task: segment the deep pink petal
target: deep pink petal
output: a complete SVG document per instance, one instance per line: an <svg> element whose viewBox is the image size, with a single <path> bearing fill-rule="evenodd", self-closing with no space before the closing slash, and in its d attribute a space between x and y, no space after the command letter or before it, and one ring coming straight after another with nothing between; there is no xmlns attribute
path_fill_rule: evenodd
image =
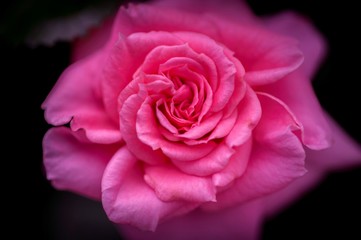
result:
<svg viewBox="0 0 361 240"><path fill-rule="evenodd" d="M304 62L300 68L308 78L312 78L324 57L326 52L326 44L325 40L317 30L314 24L312 24L310 20L305 17L292 12L285 12L271 17L265 18L264 21L268 29L281 34L287 35L296 39L300 41L300 48L303 53L304 57Z"/></svg>
<svg viewBox="0 0 361 240"><path fill-rule="evenodd" d="M323 150L314 150L306 149L306 168L308 171L305 175L291 183L289 186L264 198L263 200L265 204L265 214L271 216L288 207L292 203L309 191L316 187L327 175L333 171L341 171L361 166L361 146L347 135L333 119L327 116L334 137L334 141L330 148Z"/></svg>
<svg viewBox="0 0 361 240"><path fill-rule="evenodd" d="M199 125L195 125L190 129L186 132L182 134L176 134L176 136L181 137L188 139L198 139L209 133L211 133L214 128L219 124L222 117L222 112L218 112L206 118L203 118L203 121L200 122Z"/></svg>
<svg viewBox="0 0 361 240"><path fill-rule="evenodd" d="M214 150L207 155L199 159L191 161L172 161L179 169L188 174L198 176L208 176L215 173L220 171L225 168L233 154L234 154L235 150L222 143L215 147Z"/></svg>
<svg viewBox="0 0 361 240"><path fill-rule="evenodd" d="M211 133L209 137L207 137L207 140L211 139L210 140L224 137L229 134L229 133L233 128L236 122L238 115L238 113L237 108L229 117L225 118L223 118Z"/></svg>
<svg viewBox="0 0 361 240"><path fill-rule="evenodd" d="M109 218L115 223L128 224L139 228L143 230L149 230L154 231L160 221L173 216L186 213L194 209L198 204L187 203L178 201L168 202L161 201L156 195L152 188L147 185L143 178L143 171L140 162L124 147L116 153L109 163L104 173L102 183L102 200L103 206Z"/></svg>
<svg viewBox="0 0 361 240"><path fill-rule="evenodd" d="M145 32L154 31L166 31L170 32L181 31L195 32L203 34L223 44L230 49L235 52L235 56L239 59L248 72L246 79L252 85L261 85L277 81L299 67L303 60L302 52L298 49L296 40L275 34L255 25L241 25L231 21L227 21L215 15L206 15L200 19L199 14L193 14L189 12L185 12L170 8L165 8L158 6L136 5L132 5L122 12L124 18L131 19L130 23L124 22L124 32L119 25L119 31L123 33L129 29Z"/></svg>
<svg viewBox="0 0 361 240"><path fill-rule="evenodd" d="M224 187L231 183L235 178L241 177L246 170L250 156L252 148L252 141L250 138L247 142L240 146L234 148L235 152L232 156L227 165L221 170L215 173L212 177L213 182L215 186L220 187Z"/></svg>
<svg viewBox="0 0 361 240"><path fill-rule="evenodd" d="M105 57L101 53L96 53L70 66L62 75L42 105L42 107L45 111L45 118L48 123L57 126L71 122L71 126L73 130L84 129L87 136L91 141L98 143L113 143L121 140L121 135L117 123L112 121L105 111L102 101L97 92L98 90L101 69L99 66Z"/></svg>
<svg viewBox="0 0 361 240"><path fill-rule="evenodd" d="M127 116L122 116L121 118L127 126L125 130L128 133L123 133L125 141L131 145L129 147L134 154L141 156L141 159L149 157L155 154L148 151L152 151L161 149L164 154L171 159L177 161L192 161L203 157L210 153L216 146L216 144L212 142L205 144L201 144L194 146L190 146L183 143L173 142L167 140L163 136L156 120L154 112L151 106L147 103L141 104L142 100L137 96L133 95L124 105L122 111ZM133 113L139 109L136 119L135 119L129 115L136 115ZM139 105L143 104L140 106L132 104L137 100ZM136 125L136 129L134 129L134 125Z"/></svg>
<svg viewBox="0 0 361 240"><path fill-rule="evenodd" d="M52 183L53 186L58 189L72 191L91 198L100 199L101 191L101 180L105 168L108 162L116 150L116 145L106 145L91 143L86 137L83 131L74 132L67 128L63 127L58 127L56 128L51 128L44 137L43 142L43 152L44 161L47 177Z"/></svg>
<svg viewBox="0 0 361 240"><path fill-rule="evenodd" d="M228 102L233 93L235 86L236 78L236 76L244 77L244 71L243 66L240 65L237 69L234 62L229 58L234 56L226 56L224 46L222 46L207 36L196 33L180 32L182 33L175 33L179 38L188 43L190 47L196 51L196 52L204 54L214 61L217 72L218 78L217 77L216 87L212 86L216 84L211 84L213 92L213 103L211 109L212 111L216 112L224 108ZM237 70L242 71L237 75Z"/></svg>
<svg viewBox="0 0 361 240"><path fill-rule="evenodd" d="M245 173L239 178L235 182L229 189L217 195L217 203L210 203L203 206L208 209L216 209L241 203L254 198L263 196L278 190L286 186L296 179L304 175L306 172L304 160L305 154L303 147L299 139L294 133L299 127L293 116L289 112L277 99L265 94L258 94L263 110L261 120L254 132L254 141L251 156Z"/></svg>
<svg viewBox="0 0 361 240"><path fill-rule="evenodd" d="M361 165L361 145L350 137L339 125L337 122L327 115L326 116L327 121L330 126L333 137L333 140L330 148L318 151L310 150L309 149L306 151L307 155L307 160L312 167L317 169L320 171L334 171L346 169L354 167Z"/></svg>
<svg viewBox="0 0 361 240"><path fill-rule="evenodd" d="M194 176L183 173L170 165L163 165L159 166L145 166L145 172L144 179L154 190L159 198L163 201L174 201L181 200L189 202L196 202L200 203L204 202L215 201L216 190L212 182L211 178L207 177L202 177Z"/></svg>
<svg viewBox="0 0 361 240"><path fill-rule="evenodd" d="M156 47L160 45L168 45L179 44L180 40L170 33L163 33L153 32L151 33L136 33L127 37L122 35L118 36L117 42L111 50L109 58L107 60L104 64L104 68L103 72L104 76L102 83L102 91L105 107L108 113L114 120L118 120L118 111L127 97L135 93L129 90L133 90L130 88L128 89L128 94L122 93L123 96L121 101L117 101L120 94L130 82L134 80L133 76L136 71L144 61L148 53Z"/></svg>
<svg viewBox="0 0 361 240"><path fill-rule="evenodd" d="M198 240L202 239L209 240L218 240L222 239L229 240L255 240L259 239L261 231L261 225L263 221L262 202L258 201L253 201L238 206L238 207L228 209L212 213L200 211L194 211L184 216L170 220L160 225L154 233L145 232L128 226L119 226L121 234L130 240L166 240L170 239L175 240Z"/></svg>
<svg viewBox="0 0 361 240"><path fill-rule="evenodd" d="M272 83L286 76L298 68L303 63L303 55L298 46L298 42L294 39L290 38L267 31L263 28L259 28L254 25L240 25L222 21L221 19L215 18L214 20L220 29L220 42L221 42L234 52L235 57L240 61L246 70L245 80L252 86L257 86Z"/></svg>
<svg viewBox="0 0 361 240"><path fill-rule="evenodd" d="M281 80L276 83L260 88L261 90L279 98L289 107L303 126L303 141L305 145L312 149L317 150L323 149L329 147L332 140L332 133L325 118L324 113L308 79L298 72L292 74Z"/></svg>
<svg viewBox="0 0 361 240"><path fill-rule="evenodd" d="M262 112L260 103L254 91L248 86L246 86L247 88L245 95L238 107L238 116L233 128L230 133L226 136L225 141L228 146L232 147L239 146L248 140L250 137L254 128L255 128L261 117Z"/></svg>
<svg viewBox="0 0 361 240"><path fill-rule="evenodd" d="M121 129L124 140L127 144L128 148L135 156L141 160L151 164L156 164L165 161L165 158L161 151L156 149L151 145L146 145L139 139L136 127L138 115L138 111L141 107L145 99L138 95L134 94L127 99L124 103L122 108L120 112L120 119ZM148 118L145 122L150 127L145 127L146 131L150 131L156 124L151 124L154 120ZM144 114L139 117L144 117Z"/></svg>

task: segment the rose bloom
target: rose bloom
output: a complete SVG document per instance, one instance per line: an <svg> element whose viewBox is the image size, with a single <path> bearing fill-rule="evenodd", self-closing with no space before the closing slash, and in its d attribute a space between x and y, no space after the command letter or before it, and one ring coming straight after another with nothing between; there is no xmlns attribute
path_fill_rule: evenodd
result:
<svg viewBox="0 0 361 240"><path fill-rule="evenodd" d="M360 161L360 149L323 111L314 93L310 82L325 52L323 39L306 19L290 12L267 18L256 17L242 1L180 1L162 0L149 3L121 7L116 16L74 44L73 64L66 69L43 104L46 121L55 126L46 133L43 144L46 173L55 188L70 191L101 201L109 219L120 226L123 235L131 239L258 239L263 219L275 213L319 181L327 171L353 165Z"/></svg>

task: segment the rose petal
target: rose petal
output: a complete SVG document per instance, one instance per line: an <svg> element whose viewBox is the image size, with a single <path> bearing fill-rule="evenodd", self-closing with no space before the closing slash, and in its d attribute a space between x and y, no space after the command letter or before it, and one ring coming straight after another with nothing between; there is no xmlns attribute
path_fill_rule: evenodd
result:
<svg viewBox="0 0 361 240"><path fill-rule="evenodd" d="M321 106L312 88L312 86L307 78L298 72L292 74L281 80L276 83L260 88L260 90L268 93L282 100L292 111L303 126L303 136L302 136L304 144L310 148L316 150L324 149L330 146L332 138L330 129L326 120Z"/></svg>
<svg viewBox="0 0 361 240"><path fill-rule="evenodd" d="M235 152L232 156L225 168L215 173L212 177L213 182L215 186L220 187L224 187L231 183L233 180L243 175L243 174L246 170L250 156L252 148L252 140L250 139L242 145L237 147L235 147Z"/></svg>
<svg viewBox="0 0 361 240"><path fill-rule="evenodd" d="M238 113L237 108L229 117L225 118L223 118L211 133L205 140L207 141L224 137L230 133L230 132L233 128L236 122L238 115Z"/></svg>
<svg viewBox="0 0 361 240"><path fill-rule="evenodd" d="M285 188L268 196L264 199L266 215L271 216L288 207L293 202L304 195L305 193L310 191L318 185L330 171L342 171L354 167L361 166L361 146L348 136L341 128L331 117L326 117L329 123L334 136L334 141L330 148L318 151L314 150L306 149L306 167L308 171L303 177L297 179Z"/></svg>
<svg viewBox="0 0 361 240"><path fill-rule="evenodd" d="M261 85L277 81L299 67L303 60L302 52L297 48L297 42L292 39L278 35L255 26L242 25L225 20L216 16L209 15L199 18L199 15L180 11L178 9L166 8L158 6L136 5L130 5L129 8L123 11L123 18L132 19L132 21L126 21L122 22L125 29L135 29L142 32L157 31L166 31L170 32L181 31L195 32L203 34L217 41L222 43L230 49L235 52L235 56L241 61L248 73L245 79L252 85ZM122 32L121 26L118 30L124 34L127 30Z"/></svg>
<svg viewBox="0 0 361 240"><path fill-rule="evenodd" d="M129 88L124 92L125 87L133 80L133 75L143 62L148 53L156 47L160 45L170 45L179 44L180 40L170 33L163 33L153 32L151 33L137 33L127 37L118 33L118 40L111 50L110 55L105 64L103 73L102 90L104 104L108 113L114 120L118 120L119 116L119 110L122 106L122 103L131 95L135 93L132 88Z"/></svg>
<svg viewBox="0 0 361 240"><path fill-rule="evenodd" d="M137 159L124 147L117 152L111 160L105 170L102 182L102 200L103 206L109 218L116 223L127 224L137 227L143 230L149 230L154 231L159 221L182 213L183 214L193 210L199 204L180 202L181 201L165 202L161 201L150 187L143 181L143 171Z"/></svg>
<svg viewBox="0 0 361 240"><path fill-rule="evenodd" d="M195 125L190 129L184 133L182 134L175 134L176 136L181 137L187 139L198 139L209 133L211 133L214 128L218 125L221 120L222 116L222 112L218 112L208 117L203 119L204 120L198 124L200 125Z"/></svg>
<svg viewBox="0 0 361 240"><path fill-rule="evenodd" d="M239 146L248 140L251 135L253 130L259 121L261 117L262 112L261 111L261 106L257 97L254 91L248 86L246 86L247 88L245 95L243 99L238 107L238 117L231 132L227 135L225 139L225 143L230 147Z"/></svg>
<svg viewBox="0 0 361 240"><path fill-rule="evenodd" d="M298 39L300 43L300 49L302 50L305 59L303 63L300 68L308 78L312 78L325 55L326 51L326 44L325 40L317 30L310 20L293 12L285 12L271 17L265 18L264 21L266 25L270 30Z"/></svg>
<svg viewBox="0 0 361 240"><path fill-rule="evenodd" d="M229 189L217 195L217 203L208 203L204 205L204 209L217 209L239 203L274 192L286 186L296 179L304 175L306 172L304 165L305 153L300 141L293 132L300 128L294 118L280 101L266 94L259 93L258 97L261 103L263 111L261 120L254 132L254 142L250 159L245 173L239 178L235 182Z"/></svg>
<svg viewBox="0 0 361 240"><path fill-rule="evenodd" d="M298 42L291 38L286 37L269 32L262 28L259 28L255 25L250 26L231 23L215 17L213 20L220 29L220 37L214 37L218 40L234 52L235 57L240 61L246 70L245 80L252 86L257 86L275 82L297 69L303 63L303 55L298 46Z"/></svg>
<svg viewBox="0 0 361 240"><path fill-rule="evenodd" d="M45 118L48 123L58 126L71 122L71 128L75 131L79 129L84 129L87 136L91 141L98 143L113 143L121 140L121 135L117 124L109 118L102 104L102 101L97 94L97 90L99 82L99 74L100 70L98 66L104 56L99 52L72 65L63 73L53 89L48 96L41 107L45 110Z"/></svg>
<svg viewBox="0 0 361 240"><path fill-rule="evenodd" d="M120 121L122 133L124 139L127 144L127 148L138 158L141 160L151 164L158 164L165 161L165 157L160 150L158 150L151 145L146 145L138 138L138 134L136 128L138 110L142 105L144 101L144 97L134 94L127 99L124 103L122 108L120 112ZM146 128L149 132L150 129L156 125L148 124ZM148 123L152 122L152 119L148 119Z"/></svg>
<svg viewBox="0 0 361 240"><path fill-rule="evenodd" d="M167 141L169 140L164 139L156 120L154 112L149 104L145 103L138 107L130 104L134 99L139 98L133 102L140 101L136 104L141 104L139 97L133 96L123 105L127 108L123 107L125 115L120 118L128 121L126 128L132 128L131 130L125 129L127 133L123 133L125 141L131 140L132 142L130 148L132 152L135 151L134 155L141 155L145 158L150 155L154 155L154 153L145 153L145 151L138 153L141 151L140 143L148 149L150 147L154 150L161 149L164 154L171 159L177 161L191 161L203 157L212 151L216 145L213 141L206 144L201 144L194 146L190 146L182 143ZM137 115L137 119L130 118L130 115Z"/></svg>
<svg viewBox="0 0 361 240"><path fill-rule="evenodd" d="M100 199L101 189L101 179L105 168L109 160L116 150L116 145L106 145L94 144L87 139L83 131L74 132L67 128L63 127L58 127L56 128L51 128L44 137L43 144L43 152L44 161L47 177L55 188L65 190L69 190L91 198Z"/></svg>
<svg viewBox="0 0 361 240"><path fill-rule="evenodd" d="M198 202L198 203L211 201L215 201L216 195L216 190L210 178L194 176L183 173L178 170L170 165L162 165L160 166L145 166L145 174L144 179L155 191L157 196L163 201L172 201L183 200L189 202Z"/></svg>
<svg viewBox="0 0 361 240"><path fill-rule="evenodd" d="M216 87L211 83L213 91L213 103L211 107L212 111L216 112L224 108L228 102L233 93L235 86L235 84L237 73L236 69L242 72L238 73L240 77L244 77L244 71L243 67L240 63L237 69L235 66L235 63L231 61L225 53L224 46L222 46L217 43L212 39L204 35L196 33L181 32L174 34L184 41L188 43L191 48L200 53L202 53L209 57L211 60L215 62L215 66L217 70L218 76L217 80Z"/></svg>
<svg viewBox="0 0 361 240"><path fill-rule="evenodd" d="M320 171L341 170L359 166L361 165L361 148L360 144L348 136L346 132L341 128L337 122L327 115L326 114L326 119L331 129L333 136L333 140L332 145L328 148L323 150L317 151L308 149L306 150L308 161L313 168L316 168Z"/></svg>
<svg viewBox="0 0 361 240"><path fill-rule="evenodd" d="M173 164L175 165L185 173L197 176L208 176L215 173L220 171L225 168L230 159L235 152L235 150L229 147L225 144L221 143L211 152L207 155L199 159L191 161L179 161L173 160Z"/></svg>

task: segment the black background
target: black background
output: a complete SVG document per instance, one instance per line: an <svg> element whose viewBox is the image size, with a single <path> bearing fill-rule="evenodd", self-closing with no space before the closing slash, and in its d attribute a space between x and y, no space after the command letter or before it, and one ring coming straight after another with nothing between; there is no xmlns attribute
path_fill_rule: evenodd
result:
<svg viewBox="0 0 361 240"><path fill-rule="evenodd" d="M35 237L35 239L78 239L82 240L101 239L118 239L117 234L104 215L100 204L73 194L54 190L44 176L42 168L42 154L41 143L43 135L49 127L44 120L40 105L61 73L68 64L70 48L69 44L60 42L52 47L44 47L30 48L22 44L16 45L0 39L1 62L2 108L5 113L2 117L2 127L4 147L2 174L2 199L7 201L3 205L3 218L9 226L10 234L17 236ZM281 10L292 9L310 17L317 27L325 36L329 44L329 53L314 82L314 88L322 105L347 132L357 141L361 143L360 116L361 91L359 87L360 75L360 39L357 35L359 31L360 14L355 2L350 0L338 1L321 1L301 0L285 1L249 0L248 2L257 14L275 13ZM349 170L331 173L328 178L315 189L274 218L267 221L264 226L263 239L361 239L361 199L360 195L361 167Z"/></svg>

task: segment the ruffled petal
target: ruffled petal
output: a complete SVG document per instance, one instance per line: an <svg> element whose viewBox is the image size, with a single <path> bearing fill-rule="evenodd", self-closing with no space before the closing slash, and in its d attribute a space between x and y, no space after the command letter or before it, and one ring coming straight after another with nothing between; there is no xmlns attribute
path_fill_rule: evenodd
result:
<svg viewBox="0 0 361 240"><path fill-rule="evenodd" d="M199 204L191 203L187 203L179 201L167 202L161 201L156 195L154 191L143 179L143 170L139 161L124 147L116 153L109 163L104 173L102 183L102 200L103 206L108 216L113 222L123 224L129 224L143 230L149 230L154 231L160 221L173 216L186 213L194 209Z"/></svg>
<svg viewBox="0 0 361 240"><path fill-rule="evenodd" d="M332 133L326 120L324 113L309 81L306 77L298 72L292 74L281 80L276 83L260 88L260 90L268 93L282 100L292 111L303 126L303 143L311 149L318 150L326 148L330 146L332 139Z"/></svg>
<svg viewBox="0 0 361 240"><path fill-rule="evenodd" d="M71 122L71 128L75 131L79 129L84 129L87 136L91 141L98 143L113 143L121 140L121 135L117 123L112 121L106 112L103 105L102 101L97 92L99 81L99 76L101 69L98 65L103 61L104 55L97 53L77 62L69 67L62 75L42 105L42 107L45 111L45 118L47 122L53 125L58 126Z"/></svg>
<svg viewBox="0 0 361 240"><path fill-rule="evenodd" d="M350 137L347 134L339 125L338 123L326 114L326 118L332 132L333 140L330 148L324 149L325 150L316 151L309 149L306 151L307 155L307 160L312 167L316 168L320 171L334 171L352 168L353 167L361 166L361 145Z"/></svg>
<svg viewBox="0 0 361 240"><path fill-rule="evenodd" d="M214 150L207 155L199 159L191 161L179 161L173 160L173 164L177 166L181 170L186 173L197 176L208 176L215 173L220 171L225 168L233 154L235 153L235 150L223 143L216 146Z"/></svg>
<svg viewBox="0 0 361 240"><path fill-rule="evenodd" d="M246 80L252 85L261 85L277 81L299 67L303 60L303 56L297 45L296 40L275 34L255 25L241 25L231 21L227 21L216 15L207 15L201 18L196 14L165 7L144 5L131 5L126 9L122 10L123 18L132 19L132 21L125 21L125 32L129 29L145 32L154 31L166 31L170 32L181 31L195 32L203 34L223 44L230 49L235 52L235 57L239 59L247 71ZM119 31L123 33L122 28L119 24Z"/></svg>
<svg viewBox="0 0 361 240"><path fill-rule="evenodd" d="M304 62L301 66L300 69L308 78L312 78L324 57L326 53L326 41L317 30L314 24L311 23L310 20L293 12L283 12L285 13L278 14L274 16L265 18L264 20L266 27L272 31L292 37L298 40L300 44L300 48L304 56Z"/></svg>
<svg viewBox="0 0 361 240"><path fill-rule="evenodd" d="M55 128L51 128L44 137L43 144L43 150L44 164L46 171L47 177L55 188L59 189L72 191L96 199L100 199L101 191L101 180L105 168L108 162L117 149L117 146L111 145L96 144L89 141L86 137L83 131L74 132L65 127L59 127Z"/></svg>
<svg viewBox="0 0 361 240"><path fill-rule="evenodd" d="M135 156L141 160L151 164L158 164L164 162L165 158L161 151L153 146L144 144L138 137L136 127L138 110L140 109L145 99L138 95L134 94L127 99L124 103L122 108L120 112L120 122L121 126L122 134L126 143L127 143L127 147ZM145 122L149 127L146 129L150 132L155 124L153 123L154 119L149 119Z"/></svg>
<svg viewBox="0 0 361 240"><path fill-rule="evenodd" d="M180 40L170 33L150 32L152 33L135 33L130 36L118 35L117 41L112 48L109 56L104 64L104 67L102 83L102 92L105 108L110 116L115 120L118 120L119 116L119 110L126 98L135 93L132 88L128 88L126 92L122 92L129 83L134 80L133 75L143 63L148 53L156 47L160 45L168 45L181 44ZM121 100L118 99L122 91Z"/></svg>
<svg viewBox="0 0 361 240"><path fill-rule="evenodd" d="M252 148L252 142L251 137L249 140L242 145L237 147L235 147L235 152L232 156L227 165L222 169L214 174L212 177L213 182L215 186L220 187L224 187L231 183L235 179L242 176L246 170L250 156Z"/></svg>
<svg viewBox="0 0 361 240"><path fill-rule="evenodd" d="M327 116L327 119L330 125L334 138L333 144L327 149L318 151L314 150L306 149L306 167L308 171L305 175L291 183L289 186L264 198L263 200L265 204L265 214L271 216L288 207L293 202L314 188L332 171L341 171L361 166L361 146L347 135L341 128L332 118Z"/></svg>
<svg viewBox="0 0 361 240"><path fill-rule="evenodd" d="M300 127L290 113L280 101L266 94L257 93L262 105L263 112L261 120L254 132L254 142L251 155L248 164L247 169L243 175L235 181L233 185L223 192L217 195L217 203L205 203L204 209L217 209L228 206L247 201L257 197L260 197L278 190L286 186L296 179L302 176L306 173L305 164L305 153L302 144L293 131L299 131Z"/></svg>
<svg viewBox="0 0 361 240"><path fill-rule="evenodd" d="M256 127L261 117L262 111L260 103L254 91L248 86L247 87L246 94L241 102L238 107L238 116L233 128L229 134L225 138L225 143L230 147L240 146L247 141L250 137L254 128Z"/></svg>
<svg viewBox="0 0 361 240"><path fill-rule="evenodd" d="M144 178L148 185L152 187L155 191L157 196L163 201L172 201L181 200L189 202L199 202L199 203L211 201L215 201L216 190L212 182L211 178L207 177L202 177L194 176L187 174L183 173L170 165L162 165L160 166L145 166L145 174Z"/></svg>

